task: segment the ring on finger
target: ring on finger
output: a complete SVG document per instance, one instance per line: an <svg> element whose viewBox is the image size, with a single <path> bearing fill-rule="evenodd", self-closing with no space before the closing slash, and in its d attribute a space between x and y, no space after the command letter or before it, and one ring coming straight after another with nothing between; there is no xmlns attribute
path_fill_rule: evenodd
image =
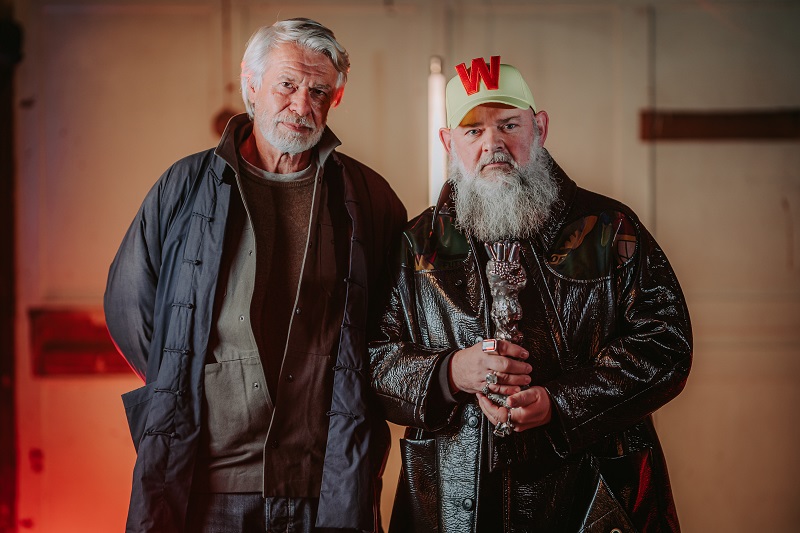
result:
<svg viewBox="0 0 800 533"><path fill-rule="evenodd" d="M507 418L506 425L509 429L513 431L515 425L512 420L512 416L513 408L512 408L508 410L508 414Z"/></svg>
<svg viewBox="0 0 800 533"><path fill-rule="evenodd" d="M497 384L499 380L497 373L495 370L491 370L485 377L486 383L489 384Z"/></svg>
<svg viewBox="0 0 800 533"><path fill-rule="evenodd" d="M485 384L481 391L481 392L484 396L488 395L490 391L488 386L488 382L487 384Z"/></svg>
<svg viewBox="0 0 800 533"><path fill-rule="evenodd" d="M493 434L498 437L505 437L511 434L513 430L513 426L511 426L506 422L499 422L495 427Z"/></svg>
<svg viewBox="0 0 800 533"><path fill-rule="evenodd" d="M482 341L482 352L493 355L498 355L497 348L497 339L490 338Z"/></svg>

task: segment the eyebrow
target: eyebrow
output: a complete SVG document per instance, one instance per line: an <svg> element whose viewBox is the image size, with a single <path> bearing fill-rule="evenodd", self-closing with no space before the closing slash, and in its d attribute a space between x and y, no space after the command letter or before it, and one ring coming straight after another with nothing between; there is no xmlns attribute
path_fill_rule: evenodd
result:
<svg viewBox="0 0 800 533"><path fill-rule="evenodd" d="M499 124L505 124L509 122L519 120L521 115L517 114L515 115L514 115L498 121Z"/></svg>
<svg viewBox="0 0 800 533"><path fill-rule="evenodd" d="M288 81L293 83L297 83L297 77L293 75L285 73L277 75L277 79L280 81ZM309 85L310 88L317 89L332 90L333 86L329 84L325 83L321 83L317 84Z"/></svg>

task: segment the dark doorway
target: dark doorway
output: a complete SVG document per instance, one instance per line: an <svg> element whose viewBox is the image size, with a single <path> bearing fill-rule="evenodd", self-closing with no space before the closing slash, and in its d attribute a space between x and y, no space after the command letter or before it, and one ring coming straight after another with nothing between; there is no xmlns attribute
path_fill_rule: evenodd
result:
<svg viewBox="0 0 800 533"><path fill-rule="evenodd" d="M16 448L15 389L15 344L14 339L15 295L15 185L13 101L13 77L15 66L21 58L21 28L11 19L10 8L3 4L0 8L0 533L16 531L17 452Z"/></svg>

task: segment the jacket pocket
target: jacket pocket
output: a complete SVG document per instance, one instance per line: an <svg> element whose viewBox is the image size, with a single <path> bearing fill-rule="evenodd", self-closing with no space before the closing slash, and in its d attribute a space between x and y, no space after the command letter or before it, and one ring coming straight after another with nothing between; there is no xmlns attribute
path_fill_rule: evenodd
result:
<svg viewBox="0 0 800 533"><path fill-rule="evenodd" d="M590 461L597 474L597 481L593 497L581 532L606 532L615 531L620 533L637 532L634 522L641 503L648 498L643 498L648 492L648 481L652 472L651 463L652 450L648 448L616 457L592 457Z"/></svg>
<svg viewBox="0 0 800 533"><path fill-rule="evenodd" d="M597 485L593 499L583 526L579 531L582 533L637 533L638 531L633 525L627 514L613 495L608 489L601 476Z"/></svg>
<svg viewBox="0 0 800 533"><path fill-rule="evenodd" d="M236 360L230 360L205 365L204 383L205 397L203 407L205 414L204 426L208 449L207 453L214 459L234 459L235 454L245 458L261 457L271 416L271 410L268 402L266 385L260 359L257 354L252 357Z"/></svg>
<svg viewBox="0 0 800 533"><path fill-rule="evenodd" d="M154 382L126 393L121 396L125 410L131 435L135 449L138 452L139 443L144 433L151 402L153 395L155 386Z"/></svg>
<svg viewBox="0 0 800 533"><path fill-rule="evenodd" d="M439 499L438 484L438 474L436 468L436 445L434 439L412 440L402 438L399 442L402 465L401 478L397 489L390 528L391 532L402 531L423 531L433 533L439 532L438 521L438 503Z"/></svg>

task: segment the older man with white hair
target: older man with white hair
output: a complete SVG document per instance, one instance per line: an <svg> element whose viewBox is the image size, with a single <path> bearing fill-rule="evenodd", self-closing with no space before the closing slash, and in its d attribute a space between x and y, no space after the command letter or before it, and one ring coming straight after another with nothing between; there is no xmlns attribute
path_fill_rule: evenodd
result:
<svg viewBox="0 0 800 533"><path fill-rule="evenodd" d="M407 224L389 264L391 289L385 296L384 316L370 333L371 382L389 420L408 427L401 443L402 467L390 532L484 532L677 531L679 527L664 460L650 414L680 393L690 370L692 349L690 320L679 284L662 250L632 211L622 203L577 187L543 147L548 131L548 114L536 107L531 91L519 71L496 56L459 65L446 90L448 125L439 134L450 156L449 177L438 203Z"/></svg>
<svg viewBox="0 0 800 533"><path fill-rule="evenodd" d="M241 85L247 113L232 117L217 148L186 157L169 168L148 194L127 233L110 270L105 301L108 328L121 353L147 385L123 396L137 456L126 532L240 533L247 531L379 531L380 479L388 446L388 428L369 400L365 331L371 291L377 283L391 236L407 221L404 207L384 179L368 167L336 151L340 142L326 125L328 112L341 101L350 64L347 53L327 27L308 19L291 19L260 28L249 40L242 63Z"/></svg>

